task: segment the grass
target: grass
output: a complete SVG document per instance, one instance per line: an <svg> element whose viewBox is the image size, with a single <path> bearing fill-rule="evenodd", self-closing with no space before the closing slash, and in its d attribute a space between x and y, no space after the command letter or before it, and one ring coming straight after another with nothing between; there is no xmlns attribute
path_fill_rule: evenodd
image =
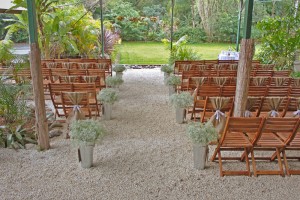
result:
<svg viewBox="0 0 300 200"><path fill-rule="evenodd" d="M124 42L119 46L120 58L120 64L163 64L168 63L169 52L166 48L162 42ZM235 46L234 44L216 43L204 43L200 44L190 44L189 46L197 51L201 55L201 59L209 60L218 58L218 54L223 50L227 50L230 47L234 48Z"/></svg>

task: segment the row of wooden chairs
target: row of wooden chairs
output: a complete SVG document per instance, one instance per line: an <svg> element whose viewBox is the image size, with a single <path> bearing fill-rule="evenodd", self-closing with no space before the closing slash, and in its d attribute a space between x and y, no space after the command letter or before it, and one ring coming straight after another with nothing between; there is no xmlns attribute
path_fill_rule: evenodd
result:
<svg viewBox="0 0 300 200"><path fill-rule="evenodd" d="M90 107L93 112L91 113L98 117L100 114L100 102L98 102L97 97L96 83L49 83L48 86L50 94L51 99L54 106L55 111L55 115L59 117L67 116L68 112L66 108L70 108L74 105L69 101L68 102L67 97L62 96L62 92L83 92L88 93L88 105L90 110ZM65 104L69 103L73 105L62 105Z"/></svg>
<svg viewBox="0 0 300 200"><path fill-rule="evenodd" d="M200 86L236 86L237 77L192 77L184 81L182 81L180 87L178 88L182 91L190 91L195 89ZM292 86L299 87L300 85L300 79L296 78L282 77L252 77L251 76L249 85L252 86Z"/></svg>
<svg viewBox="0 0 300 200"><path fill-rule="evenodd" d="M287 96L294 97L300 97L300 87L296 86L297 87L291 86L249 86L248 95L249 96L263 97L274 96L289 97ZM206 97L217 96L230 97L235 96L236 88L236 86L199 86L193 93L194 97L198 99L202 99Z"/></svg>
<svg viewBox="0 0 300 200"><path fill-rule="evenodd" d="M202 71L198 70L192 70L190 71L183 71L181 77L181 78L183 81L190 78L195 77L237 77L237 71L231 70L206 70ZM291 73L291 71L289 70L278 71L270 70L261 70L257 71L251 71L250 76L251 77L289 77Z"/></svg>
<svg viewBox="0 0 300 200"><path fill-rule="evenodd" d="M74 69L99 69L104 70L111 75L112 73L112 64L111 59L56 59L52 60L43 60L42 63L42 67L45 68L51 69L55 68Z"/></svg>
<svg viewBox="0 0 300 200"><path fill-rule="evenodd" d="M290 116L294 115L299 116L300 114L299 110L300 108L300 98L290 97L248 97L246 108L245 116L250 117L259 117L263 116L280 117L285 117L286 115ZM211 117L213 115L217 112L219 112L219 114L231 116L233 111L234 105L234 97L206 97L203 99L195 99L193 107L191 113L191 120L197 121L204 122L208 121Z"/></svg>
<svg viewBox="0 0 300 200"><path fill-rule="evenodd" d="M229 175L244 175L251 176L250 164L248 155L251 154L253 176L264 174L269 175L282 175L280 176L295 174L300 174L300 170L290 169L288 163L289 158L286 154L286 150L300 150L300 132L298 131L300 122L300 118L273 118L255 117L251 118L231 117L227 117L226 124L219 140L216 148L211 160L218 160L220 169L220 176ZM246 166L246 170L223 170L223 160L234 160L245 161ZM262 170L257 168L257 160L264 160L273 161L277 158L278 169L272 169ZM239 151L242 153L237 157L222 156L223 151ZM256 157L254 153L258 151L271 151L273 156L265 157ZM286 168L284 173L283 165Z"/></svg>

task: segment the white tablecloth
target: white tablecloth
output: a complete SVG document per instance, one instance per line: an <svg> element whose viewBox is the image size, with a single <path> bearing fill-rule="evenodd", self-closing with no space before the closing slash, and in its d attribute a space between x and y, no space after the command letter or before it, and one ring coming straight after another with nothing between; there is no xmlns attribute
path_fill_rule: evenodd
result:
<svg viewBox="0 0 300 200"><path fill-rule="evenodd" d="M222 51L220 55L219 53L218 59L221 60L239 60L239 53L237 52L226 51Z"/></svg>

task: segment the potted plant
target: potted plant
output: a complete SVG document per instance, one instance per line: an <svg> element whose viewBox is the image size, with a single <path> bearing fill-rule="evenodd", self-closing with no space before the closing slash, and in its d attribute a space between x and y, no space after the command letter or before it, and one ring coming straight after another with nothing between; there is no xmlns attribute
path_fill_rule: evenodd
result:
<svg viewBox="0 0 300 200"><path fill-rule="evenodd" d="M176 92L176 87L181 84L181 81L179 77L177 76L172 75L167 79L167 83L169 86L169 94L170 96Z"/></svg>
<svg viewBox="0 0 300 200"><path fill-rule="evenodd" d="M79 161L81 162L81 166L84 168L88 168L92 167L93 161L93 150L96 141L102 139L106 132L102 126L99 121L94 120L90 119L85 119L87 120L81 120L73 121L70 126L70 136L71 140L75 145L79 146L78 157L79 155Z"/></svg>
<svg viewBox="0 0 300 200"><path fill-rule="evenodd" d="M191 122L187 128L187 133L190 138L193 142L193 149L194 167L197 169L201 169L201 170L205 168L205 166L208 154L208 145L211 141L215 141L217 138L218 134L216 130L212 124L208 122L209 123L197 123L193 122L192 124Z"/></svg>
<svg viewBox="0 0 300 200"><path fill-rule="evenodd" d="M117 65L113 67L113 71L117 72L116 73L116 76L119 77L121 77L122 79L123 73L126 69L125 66L121 65Z"/></svg>
<svg viewBox="0 0 300 200"><path fill-rule="evenodd" d="M175 107L176 111L176 122L179 123L183 123L184 121L185 116L186 112L186 108L192 105L193 101L193 99L192 95L188 92L184 92L177 94L173 94L170 98L170 100L171 104Z"/></svg>
<svg viewBox="0 0 300 200"><path fill-rule="evenodd" d="M106 86L114 88L119 88L120 85L124 82L121 77L113 76L115 77L109 76L105 79Z"/></svg>
<svg viewBox="0 0 300 200"><path fill-rule="evenodd" d="M105 120L110 120L112 116L112 105L118 100L118 96L117 91L111 88L104 88L106 89L102 89L98 95L98 99L102 104L102 112Z"/></svg>
<svg viewBox="0 0 300 200"><path fill-rule="evenodd" d="M164 72L164 82L166 85L166 82L170 75L174 70L172 66L170 65L164 65L161 67L161 71Z"/></svg>

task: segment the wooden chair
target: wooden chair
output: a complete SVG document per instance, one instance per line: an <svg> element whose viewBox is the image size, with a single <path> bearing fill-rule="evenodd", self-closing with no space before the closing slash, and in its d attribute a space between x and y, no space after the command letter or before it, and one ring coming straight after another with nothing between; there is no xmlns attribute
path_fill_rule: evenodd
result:
<svg viewBox="0 0 300 200"><path fill-rule="evenodd" d="M106 73L105 70L97 69L88 69L87 74L89 76L98 76L99 78L99 83L100 81L99 85L100 89L99 87L100 90L104 88L106 88L106 84L105 81L106 77ZM96 86L98 85L97 83Z"/></svg>
<svg viewBox="0 0 300 200"><path fill-rule="evenodd" d="M292 174L295 174L300 175L300 170L292 169L289 168L287 160L291 159L295 159L299 160L300 158L299 156L293 157L286 156L286 152L285 151L293 150L294 151L299 151L300 149L300 134L298 128L299 130L300 120L300 119L298 114L297 118L286 118L280 119L276 122L280 123L280 129L277 130L276 134L284 143L285 144L285 148L280 150L283 154L283 159L287 159L283 161L285 161L285 165L286 173L288 176ZM277 157L277 153L274 153L271 158L271 161L274 161Z"/></svg>
<svg viewBox="0 0 300 200"><path fill-rule="evenodd" d="M61 92L70 92L73 90L72 85L73 84L67 83L49 83L48 86L50 94L51 99L55 110L55 116L56 116L60 117L65 116L63 110L63 108L61 100Z"/></svg>
<svg viewBox="0 0 300 200"><path fill-rule="evenodd" d="M51 71L51 83L58 83L59 81L59 76L66 76L68 75L68 71L67 69L59 68L52 68Z"/></svg>
<svg viewBox="0 0 300 200"><path fill-rule="evenodd" d="M252 159L253 165L254 176L261 175L279 175L284 176L284 172L281 158L280 154L282 151L284 164L286 169L288 169L286 157L285 150L284 151L286 145L280 138L277 134L283 133L289 135L290 138L297 129L299 125L298 119L288 118L267 118L264 123L262 130L259 134L253 134L247 133L247 137L248 136L254 149L254 153L253 152L252 157L254 157L253 161ZM255 157L255 155L253 154L257 151L275 151L278 162L278 166L279 170L257 170L256 165L256 160L263 159L263 160L267 157ZM272 158L267 158L269 161Z"/></svg>
<svg viewBox="0 0 300 200"><path fill-rule="evenodd" d="M252 133L257 136L261 131L264 122L264 118L250 118L232 117L228 117L226 123L224 131L222 133L221 137L218 142L217 146L211 159L213 161L218 159L219 163L220 171L220 176L229 175L244 175L249 176L251 175L248 155L251 153L252 162L254 161L253 150L253 146L245 134L246 133ZM221 152L223 151L242 151L245 156L246 166L246 170L231 171L227 170L223 170L223 160L241 160L242 156L240 157L222 157Z"/></svg>

